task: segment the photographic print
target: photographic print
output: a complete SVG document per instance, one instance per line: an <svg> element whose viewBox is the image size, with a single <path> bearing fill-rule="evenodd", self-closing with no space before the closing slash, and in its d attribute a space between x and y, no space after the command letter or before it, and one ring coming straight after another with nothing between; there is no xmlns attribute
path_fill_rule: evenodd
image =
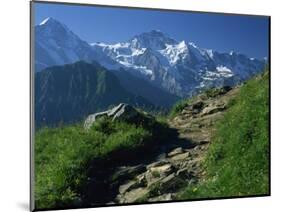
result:
<svg viewBox="0 0 281 212"><path fill-rule="evenodd" d="M270 196L270 17L266 16L198 12L65 3L57 3L34 1L31 5L31 89L32 148L31 199L32 210L46 210L94 207L228 198Z"/></svg>

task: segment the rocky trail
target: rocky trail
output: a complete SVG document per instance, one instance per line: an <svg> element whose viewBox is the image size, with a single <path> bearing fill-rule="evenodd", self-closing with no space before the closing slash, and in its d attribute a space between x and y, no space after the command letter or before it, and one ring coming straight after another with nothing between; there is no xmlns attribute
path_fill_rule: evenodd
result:
<svg viewBox="0 0 281 212"><path fill-rule="evenodd" d="M146 155L139 155L138 160L121 164L117 167L112 168L108 167L103 169L100 174L94 178L91 191L98 191L88 194L92 197L88 201L95 205L100 204L116 204L165 201L174 200L182 188L198 182L205 174L202 168L202 161L206 153L211 140L211 136L214 131L214 125L222 116L227 109L231 99L236 95L239 88L229 89L224 88L209 96L203 94L199 95L191 100L177 116L168 119L169 128L176 132L174 137L168 142L164 143Z"/></svg>

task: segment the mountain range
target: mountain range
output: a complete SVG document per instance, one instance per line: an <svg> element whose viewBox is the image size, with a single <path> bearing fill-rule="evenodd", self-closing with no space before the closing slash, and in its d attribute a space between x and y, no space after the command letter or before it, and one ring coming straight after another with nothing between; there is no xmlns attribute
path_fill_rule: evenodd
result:
<svg viewBox="0 0 281 212"><path fill-rule="evenodd" d="M233 52L225 53L221 53L214 50L201 48L191 42L181 41L177 41L166 34L158 30L154 30L137 35L127 41L113 44L108 44L99 42L90 44L80 38L65 25L52 18L48 18L35 27L35 70L40 71L45 68L55 65L62 65L82 60L90 62L94 60L109 70L114 70L115 74L125 71L143 79L156 86L178 96L189 96L198 90L210 87L228 85L232 85L245 80L258 73L264 68L266 61L248 57L242 54Z"/></svg>
<svg viewBox="0 0 281 212"><path fill-rule="evenodd" d="M191 42L175 40L168 35L158 30L154 30L137 35L126 41L113 44L99 42L95 43L88 43L80 38L64 24L53 18L48 18L35 27L35 96L36 123L47 124L62 122L71 122L80 119L90 113L106 109L111 105L121 102L126 102L137 106L149 108L168 108L181 98L191 96L210 87L232 86L246 80L262 71L268 61L248 57L245 55L233 52L227 53L221 53L215 50L200 48Z"/></svg>

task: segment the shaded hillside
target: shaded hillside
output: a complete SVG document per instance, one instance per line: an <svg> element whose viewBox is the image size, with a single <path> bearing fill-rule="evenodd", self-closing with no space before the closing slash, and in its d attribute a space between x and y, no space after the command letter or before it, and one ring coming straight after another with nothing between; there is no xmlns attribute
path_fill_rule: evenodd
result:
<svg viewBox="0 0 281 212"><path fill-rule="evenodd" d="M59 123L68 123L82 120L87 115L91 113L107 109L109 106L117 104L121 102L129 103L139 107L153 108L154 105L142 97L132 94L121 86L117 77L106 69L97 64L90 64L81 61L73 64L58 66L53 66L35 74L35 114L36 126L49 125L56 125Z"/></svg>
<svg viewBox="0 0 281 212"><path fill-rule="evenodd" d="M179 97L161 89L153 85L147 81L139 77L137 77L133 75L127 71L123 70L119 71L113 71L113 73L117 76L120 81L121 85L133 93L138 96L142 96L144 97L155 105L162 108L167 109L177 102L179 99Z"/></svg>
<svg viewBox="0 0 281 212"><path fill-rule="evenodd" d="M113 198L116 191L117 186L122 183L122 179L112 178L116 168L123 164L133 163L140 158L145 159L153 149L157 149L161 142L169 137L169 130L166 124L160 123L151 116L134 110L131 106L126 106L132 108L131 113L135 114L134 119L128 122L121 117L114 121L109 118L105 118L98 120L87 130L80 124L71 125L53 128L40 128L35 135L35 163L36 167L35 180L35 199L36 209L71 208L81 206L88 207L100 203L105 203Z"/></svg>

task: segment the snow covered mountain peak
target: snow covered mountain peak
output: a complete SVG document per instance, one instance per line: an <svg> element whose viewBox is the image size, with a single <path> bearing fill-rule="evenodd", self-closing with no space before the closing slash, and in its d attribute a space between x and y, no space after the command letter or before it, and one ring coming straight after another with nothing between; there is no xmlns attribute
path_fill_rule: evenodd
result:
<svg viewBox="0 0 281 212"><path fill-rule="evenodd" d="M152 31L142 33L133 37L129 42L130 42L133 48L149 48L154 50L158 50L163 49L166 47L166 44L172 45L177 43L174 39L170 38L167 34L164 33L159 30L150 30Z"/></svg>
<svg viewBox="0 0 281 212"><path fill-rule="evenodd" d="M150 38L155 38L167 40L171 40L175 41L171 38L170 38L168 34L161 32L163 31L153 29L153 30L146 32L144 32L140 34L135 36L135 37Z"/></svg>
<svg viewBox="0 0 281 212"><path fill-rule="evenodd" d="M49 66L56 65L61 65L75 62L82 59L88 61L92 60L94 54L90 45L86 42L82 40L65 25L52 17L47 17L49 18L44 19L40 24L35 26L35 65L37 72Z"/></svg>
<svg viewBox="0 0 281 212"><path fill-rule="evenodd" d="M40 34L40 36L44 34L44 36L60 37L58 38L64 37L68 39L68 37L76 37L78 38L66 25L51 17L47 17L49 18L44 19L40 24L35 26L36 34L36 35Z"/></svg>
<svg viewBox="0 0 281 212"><path fill-rule="evenodd" d="M166 34L158 30L152 30L135 36L126 42L113 44L97 43L91 46L100 55L105 55L112 60L109 65L105 59L101 61L102 65L112 69L112 61L116 61L115 65L116 69L122 68L144 78L149 80L154 84L167 90L172 93L179 95L189 95L197 89L201 89L207 87L227 85L232 85L240 81L245 80L262 69L265 63L264 61L256 60L251 59L244 55L235 53L220 53L214 50L210 49L201 48L192 42L181 41L177 41Z"/></svg>
<svg viewBox="0 0 281 212"><path fill-rule="evenodd" d="M66 25L63 24L57 20L51 17L48 17L42 21L38 26L45 27L62 27L66 29L68 29Z"/></svg>
<svg viewBox="0 0 281 212"><path fill-rule="evenodd" d="M178 47L182 48L186 48L186 42L184 40L178 43Z"/></svg>
<svg viewBox="0 0 281 212"><path fill-rule="evenodd" d="M172 38L168 35L158 30L153 30L139 34L126 41L113 44L109 44L102 42L92 43L90 44L82 40L65 25L52 18L47 18L35 27L35 62L36 70L39 71L49 66L66 64L75 62L79 60L91 61L95 60L103 66L110 70L128 71L137 76L145 79L154 85L171 93L181 96L185 96L192 95L196 90L214 86L233 85L249 78L263 69L266 62L265 60L252 59L242 54L238 54L233 52L221 53L214 50L201 48L192 42L178 41Z"/></svg>
<svg viewBox="0 0 281 212"><path fill-rule="evenodd" d="M229 53L230 56L232 56L236 54L232 49Z"/></svg>
<svg viewBox="0 0 281 212"><path fill-rule="evenodd" d="M45 19L38 25L43 25L47 23L51 18L52 17L49 17Z"/></svg>
<svg viewBox="0 0 281 212"><path fill-rule="evenodd" d="M191 42L189 42L188 45L194 47L192 48L196 48L197 50L198 47L195 43Z"/></svg>

